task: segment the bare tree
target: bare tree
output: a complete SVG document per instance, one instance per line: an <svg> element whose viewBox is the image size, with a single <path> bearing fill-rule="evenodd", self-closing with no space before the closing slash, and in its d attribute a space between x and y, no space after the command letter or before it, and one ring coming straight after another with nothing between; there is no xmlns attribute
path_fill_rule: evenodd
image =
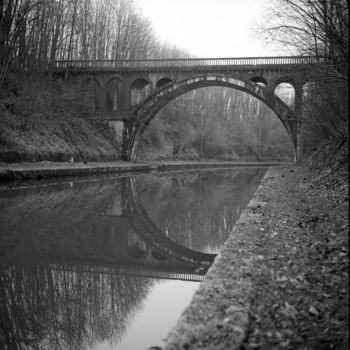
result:
<svg viewBox="0 0 350 350"><path fill-rule="evenodd" d="M5 80L10 63L14 59L16 52L16 48L20 39L21 44L23 45L24 39L24 32L26 28L26 19L28 14L31 9L31 4L30 0L0 0L0 86L1 88Z"/></svg>
<svg viewBox="0 0 350 350"><path fill-rule="evenodd" d="M348 139L348 85L349 29L349 3L345 0L277 0L270 10L270 21L265 23L260 30L264 35L267 42L277 42L289 48L292 53L322 57L323 65L315 66L306 91L304 91L304 103L303 116L299 116L303 122L302 141L305 150L311 148L318 143L327 140L343 143Z"/></svg>

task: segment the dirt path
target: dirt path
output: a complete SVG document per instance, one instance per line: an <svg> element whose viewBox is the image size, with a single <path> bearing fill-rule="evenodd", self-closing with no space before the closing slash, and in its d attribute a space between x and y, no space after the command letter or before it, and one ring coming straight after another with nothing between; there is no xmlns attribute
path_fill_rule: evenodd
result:
<svg viewBox="0 0 350 350"><path fill-rule="evenodd" d="M242 215L228 241L193 300L170 336L166 349L304 349L348 349L348 291L348 233L349 229L348 214L348 184L346 178L339 179L328 173L316 178L301 167L270 168L256 195Z"/></svg>

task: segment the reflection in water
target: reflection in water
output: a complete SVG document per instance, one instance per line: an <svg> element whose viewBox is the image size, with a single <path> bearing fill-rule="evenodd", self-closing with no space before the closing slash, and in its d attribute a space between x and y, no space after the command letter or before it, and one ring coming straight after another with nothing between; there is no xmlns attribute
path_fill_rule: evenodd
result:
<svg viewBox="0 0 350 350"><path fill-rule="evenodd" d="M29 348L40 348L49 349L56 348L71 349L90 348L97 342L111 338L118 340L125 331L129 320L140 308L142 300L147 297L148 292L153 280L127 276L99 274L67 271L64 266L55 267L36 263L26 265L19 264L13 265L1 270L1 344L2 348L18 349L25 345Z"/></svg>
<svg viewBox="0 0 350 350"><path fill-rule="evenodd" d="M131 338L139 340L139 348L144 349L151 345L138 334L133 334L146 311L153 302L158 301L147 314L163 311L164 324L175 324L177 315L173 320L160 304L159 287L172 292L178 288L186 288L176 294L182 296L187 288L192 294L194 283L184 282L176 287L169 282L161 283L161 279L175 279L187 281L201 281L216 255L210 254L216 252L225 240L240 212L255 191L264 171L256 169L241 169L226 171L140 175L136 177L93 180L0 190L0 348L9 349L30 348L95 349L100 344L119 344L116 348L129 349ZM180 297L178 305L172 300L172 304L180 311L190 300ZM159 341L167 334L158 333Z"/></svg>
<svg viewBox="0 0 350 350"><path fill-rule="evenodd" d="M265 170L249 169L239 169L241 170L213 171L197 172L181 174L176 174L159 177L148 175L137 179L137 191L148 214L160 229L168 237L182 245L197 251L212 253L217 253L222 245L226 240L242 210L246 206L253 195Z"/></svg>
<svg viewBox="0 0 350 350"><path fill-rule="evenodd" d="M185 281L173 280L162 280L157 286L151 290L142 312L137 315L133 321L131 326L123 337L117 348L118 350L145 349L152 345L162 345L160 339L167 336L169 330L173 327L175 322L180 316L184 306L189 304L193 294L198 287L198 283ZM163 312L155 312L155 310L163 310ZM166 313L166 317L164 317L164 310ZM141 344L139 339L142 339Z"/></svg>

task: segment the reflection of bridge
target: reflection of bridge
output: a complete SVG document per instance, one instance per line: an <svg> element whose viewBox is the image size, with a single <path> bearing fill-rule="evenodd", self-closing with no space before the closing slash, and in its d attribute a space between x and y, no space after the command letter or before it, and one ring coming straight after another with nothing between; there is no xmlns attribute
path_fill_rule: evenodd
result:
<svg viewBox="0 0 350 350"><path fill-rule="evenodd" d="M195 272L194 274L192 271L186 272L182 269L179 271L164 271L153 269L143 265L137 266L106 266L104 263L104 266L81 264L67 264L67 261L63 266L59 262L51 265L51 270L65 271L70 272L79 273L111 275L120 275L140 277L158 279L168 279L175 280L192 281L199 282L203 280L206 275ZM203 272L204 270L200 271Z"/></svg>
<svg viewBox="0 0 350 350"><path fill-rule="evenodd" d="M192 90L209 86L222 86L240 90L254 96L263 102L273 110L281 121L291 137L296 151L298 144L298 118L301 114L303 86L312 78L314 68L329 63L325 57L295 56L291 57L269 57L194 59L130 60L118 61L110 60L88 61L56 61L54 70L57 75L64 73L70 77L71 84L78 84L83 92L84 103L90 105L92 114L97 117L110 120L122 138L125 160L134 160L136 147L145 128L160 109L170 101L180 95ZM275 89L280 83L291 83L295 90L295 97L294 108L290 108L275 95Z"/></svg>
<svg viewBox="0 0 350 350"><path fill-rule="evenodd" d="M75 205L71 207L65 202L45 214L46 219L50 216L50 225L55 229L45 232L38 241L31 239L33 230L37 233L37 227L31 224L37 221L36 216L37 211L34 203L30 200L32 207L27 209L26 218L32 222L21 222L24 231L21 239L13 250L9 250L6 255L2 256L0 261L4 266L15 261L20 257L25 261L47 261L50 265L59 266L67 266L61 270L71 268L77 271L96 272L111 274L124 274L145 277L179 279L197 281L202 280L216 255L198 252L183 246L166 237L148 216L137 194L133 177L120 179L122 186L120 193L115 193L116 187L107 187L106 196L115 198L112 208L110 200L104 200L110 208L96 206L96 210L77 218L71 219L63 232L60 227L62 221L69 218L57 216L57 223L53 218L60 213L63 207L67 213L74 212ZM92 198L99 197L101 191L88 187L87 191ZM85 201L80 199L78 205ZM41 196L37 201L42 203ZM4 225L3 230L8 230ZM46 224L42 221L41 226Z"/></svg>
<svg viewBox="0 0 350 350"><path fill-rule="evenodd" d="M202 280L216 255L198 252L185 247L166 237L148 216L137 194L134 178L127 178L125 185L120 201L120 212L91 218L93 223L97 220L103 225L109 225L109 234L104 239L101 246L101 236L95 232L93 240L83 243L83 250L89 261L93 261L94 265L102 263L106 268L116 264L119 271L127 271L136 270L136 275L144 276L148 275L155 278L172 278L188 280Z"/></svg>

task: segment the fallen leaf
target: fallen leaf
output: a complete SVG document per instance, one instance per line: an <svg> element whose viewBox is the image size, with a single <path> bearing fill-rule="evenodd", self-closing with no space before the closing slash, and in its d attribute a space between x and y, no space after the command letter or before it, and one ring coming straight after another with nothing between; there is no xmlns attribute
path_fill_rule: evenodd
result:
<svg viewBox="0 0 350 350"><path fill-rule="evenodd" d="M276 282L284 282L288 280L289 279L285 276L281 276L281 277L276 278Z"/></svg>
<svg viewBox="0 0 350 350"><path fill-rule="evenodd" d="M310 306L309 310L308 310L311 315L319 316L318 315L319 313L318 312L313 306Z"/></svg>

